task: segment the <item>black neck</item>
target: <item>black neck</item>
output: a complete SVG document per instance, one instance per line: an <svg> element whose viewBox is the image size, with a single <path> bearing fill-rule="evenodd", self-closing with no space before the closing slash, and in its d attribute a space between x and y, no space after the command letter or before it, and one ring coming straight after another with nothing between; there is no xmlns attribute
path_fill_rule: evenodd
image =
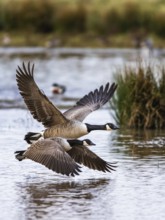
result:
<svg viewBox="0 0 165 220"><path fill-rule="evenodd" d="M86 123L87 128L88 132L90 132L94 130L106 130L106 126L104 125L91 125Z"/></svg>
<svg viewBox="0 0 165 220"><path fill-rule="evenodd" d="M77 139L73 139L71 140L67 140L70 145L73 146L82 145L82 143L83 141Z"/></svg>

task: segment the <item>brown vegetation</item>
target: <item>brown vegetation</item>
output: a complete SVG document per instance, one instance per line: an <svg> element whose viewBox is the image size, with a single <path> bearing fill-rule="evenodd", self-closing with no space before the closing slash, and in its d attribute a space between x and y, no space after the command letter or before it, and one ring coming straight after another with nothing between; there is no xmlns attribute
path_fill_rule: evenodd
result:
<svg viewBox="0 0 165 220"><path fill-rule="evenodd" d="M118 84L118 88L116 93L116 97L113 100L113 107L116 113L116 117L120 124L130 128L145 128L152 129L161 128L165 128L165 71L164 67L157 68L153 68L153 66L149 64L146 68L142 64L138 64L137 68L130 67L126 67L124 73L119 73L116 77L116 81Z"/></svg>

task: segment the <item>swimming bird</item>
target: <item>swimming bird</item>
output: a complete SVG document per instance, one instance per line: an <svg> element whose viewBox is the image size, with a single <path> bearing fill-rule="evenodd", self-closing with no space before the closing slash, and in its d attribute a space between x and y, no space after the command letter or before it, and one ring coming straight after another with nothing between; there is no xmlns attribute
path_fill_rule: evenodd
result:
<svg viewBox="0 0 165 220"><path fill-rule="evenodd" d="M92 125L87 123L83 123L83 120L92 112L98 109L110 100L114 93L117 87L117 86L114 82L111 86L108 82L104 87L102 86L98 89L96 89L92 92L86 95L77 102L76 105L71 108L63 113L57 108L39 88L34 80L33 74L34 70L34 63L31 68L30 61L27 66L23 63L22 69L18 66L16 77L18 87L21 94L24 100L34 119L40 122L44 125L46 129L40 133L30 132L25 135L25 140L29 143L37 140L41 137L47 138L52 137L61 137L65 138L70 139L78 138L89 133L94 130L114 130L119 128L111 123L107 123L103 125Z"/></svg>
<svg viewBox="0 0 165 220"><path fill-rule="evenodd" d="M57 83L53 83L52 86L51 90L53 94L62 94L66 91L66 87L63 85L61 85Z"/></svg>
<svg viewBox="0 0 165 220"><path fill-rule="evenodd" d="M83 164L92 169L101 171L105 172L109 172L113 171L116 166L112 163L109 163L105 161L98 156L87 148L86 146L95 145L93 142L88 139L80 140L76 139L72 140L68 140L58 137L54 138L49 138L38 141L34 143L26 150L17 151L15 152L17 160L21 161L25 159L30 159L41 164L54 171L61 174L69 176L79 175L80 169L81 167L76 163Z"/></svg>

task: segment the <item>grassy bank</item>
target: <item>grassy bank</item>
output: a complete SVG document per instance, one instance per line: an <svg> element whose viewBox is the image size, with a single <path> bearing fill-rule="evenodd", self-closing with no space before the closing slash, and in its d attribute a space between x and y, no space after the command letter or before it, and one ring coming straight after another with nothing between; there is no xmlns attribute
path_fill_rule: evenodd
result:
<svg viewBox="0 0 165 220"><path fill-rule="evenodd" d="M83 40L84 42L87 38L92 45L92 39L94 39L94 44L99 46L103 44L108 45L112 44L112 40L115 45L127 44L129 46L130 39L141 39L150 34L157 37L154 39L161 39L158 41L162 42L165 35L164 23L165 25L165 4L159 0L146 0L145 2L141 0L120 0L116 1L108 0L49 0L46 1L42 0L0 0L0 33L8 32L12 36L14 44L18 44L14 33L18 34L18 38L21 38L21 33L27 32L28 37L38 36L40 43L40 38L46 40L50 38L57 37L66 44L72 45L81 43L83 46ZM22 33L22 43L27 41ZM129 38L126 40L125 35ZM32 44L34 44L34 40L32 40Z"/></svg>
<svg viewBox="0 0 165 220"><path fill-rule="evenodd" d="M37 32L29 31L28 32L22 31L10 31L6 32L2 31L0 33L0 46L4 46L4 42L3 42L6 36L10 38L10 42L6 45L9 46L19 46L17 47L26 46L39 46L48 47L52 45L53 48L54 46L61 47L90 47L95 48L100 47L104 48L109 47L118 47L123 48L130 47L134 47L134 42L131 34L120 34L120 33L109 36L104 36L96 34L83 33L83 34L79 33L73 34L75 35L69 34L65 34L57 33L53 32L45 34ZM162 39L152 35L151 37L158 47L164 47L164 39Z"/></svg>
<svg viewBox="0 0 165 220"><path fill-rule="evenodd" d="M130 67L126 67L123 73L116 73L115 75L118 86L116 93L116 97L113 98L112 105L114 109L116 114L116 118L120 125L129 128L146 128L148 129L165 128L165 67L154 67L151 65L144 67L140 62L136 68Z"/></svg>

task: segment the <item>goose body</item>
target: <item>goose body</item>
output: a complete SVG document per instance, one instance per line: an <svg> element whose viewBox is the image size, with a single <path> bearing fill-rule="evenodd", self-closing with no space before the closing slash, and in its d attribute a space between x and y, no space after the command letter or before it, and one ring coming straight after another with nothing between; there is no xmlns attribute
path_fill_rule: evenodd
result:
<svg viewBox="0 0 165 220"><path fill-rule="evenodd" d="M94 130L113 130L117 129L117 127L111 123L108 123L104 125L92 125L75 120L70 120L66 123L62 124L58 124L49 128L45 129L42 133L41 131L41 136L44 136L42 137L47 138L55 136L59 136L65 138L78 138L85 135Z"/></svg>
<svg viewBox="0 0 165 220"><path fill-rule="evenodd" d="M23 62L22 68L18 67L16 77L18 88L24 100L34 119L40 122L44 125L46 129L41 133L36 133L30 132L25 136L25 140L29 143L32 143L32 140L38 140L42 136L45 138L54 137L58 137L58 136L69 139L70 138L77 138L87 134L94 130L114 130L118 128L112 123L107 123L103 125L91 125L83 122L84 119L92 112L98 109L110 100L114 93L117 87L117 86L114 82L111 86L108 82L104 87L102 86L98 89L96 89L92 92L86 95L77 102L76 105L71 108L63 113L55 106L39 88L35 82L33 76L34 68L34 64L31 66L29 61L27 68Z"/></svg>
<svg viewBox="0 0 165 220"><path fill-rule="evenodd" d="M43 137L46 138L54 136L59 136L65 138L78 138L87 134L88 134L88 130L86 124L83 123L79 121L73 120L72 121L68 120L69 121L63 124L58 124L49 128L45 129L43 133Z"/></svg>
<svg viewBox="0 0 165 220"><path fill-rule="evenodd" d="M16 151L15 153L18 160L21 161L25 159L30 159L43 165L55 172L60 173L64 175L71 176L79 175L80 169L81 167L76 163L82 164L88 167L88 168L105 172L110 172L114 170L116 166L112 163L107 162L102 159L90 150L85 146L96 145L88 139L82 140L73 139L71 140L67 140L60 137L54 138L49 138L38 141L30 145L27 150Z"/></svg>
<svg viewBox="0 0 165 220"><path fill-rule="evenodd" d="M71 147L67 140L60 138L47 138L49 139L40 140L34 143L28 147L28 149L24 151L16 151L16 158L20 161L24 160L25 159L30 159L41 164L54 171L58 173L60 173L67 176L71 175L73 175L71 176L78 175L80 171L81 173L80 166L65 152L71 149Z"/></svg>

